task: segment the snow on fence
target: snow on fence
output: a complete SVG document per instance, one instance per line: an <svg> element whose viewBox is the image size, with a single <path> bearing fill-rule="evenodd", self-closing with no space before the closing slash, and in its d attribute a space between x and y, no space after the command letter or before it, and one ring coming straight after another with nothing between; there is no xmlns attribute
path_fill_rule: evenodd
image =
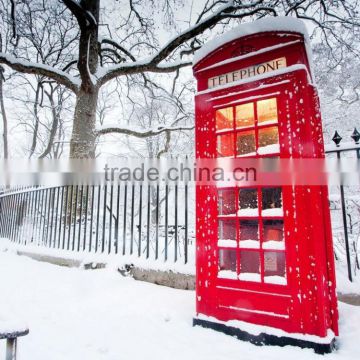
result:
<svg viewBox="0 0 360 360"><path fill-rule="evenodd" d="M194 259L194 212L193 208L194 188L188 184L157 185L145 185L141 183L110 185L78 185L47 188L18 189L0 193L0 238L5 237L18 244L78 252L127 255L163 261L188 263L189 258Z"/></svg>

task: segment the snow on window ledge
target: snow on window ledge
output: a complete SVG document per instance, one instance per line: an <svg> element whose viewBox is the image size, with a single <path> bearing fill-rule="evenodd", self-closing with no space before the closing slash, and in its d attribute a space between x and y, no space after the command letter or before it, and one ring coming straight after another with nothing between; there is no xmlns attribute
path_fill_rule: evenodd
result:
<svg viewBox="0 0 360 360"><path fill-rule="evenodd" d="M278 120L276 119L271 119L273 120L261 121L263 122L258 122L258 127L261 128L261 126L270 125L274 125L278 124Z"/></svg>
<svg viewBox="0 0 360 360"><path fill-rule="evenodd" d="M224 133L228 133L226 132L232 131L234 130L232 126L231 128L227 128L219 129L216 130L216 134L219 134L217 135Z"/></svg>
<svg viewBox="0 0 360 360"><path fill-rule="evenodd" d="M256 152L249 152L251 153L241 154L237 154L237 156L238 158L251 156L255 156L256 154Z"/></svg>
<svg viewBox="0 0 360 360"><path fill-rule="evenodd" d="M229 270L220 270L218 273L218 278L229 279L237 279L237 275L236 272Z"/></svg>
<svg viewBox="0 0 360 360"><path fill-rule="evenodd" d="M279 250L285 250L285 245L284 241L270 240L268 241L264 241L262 247L264 248L262 249Z"/></svg>
<svg viewBox="0 0 360 360"><path fill-rule="evenodd" d="M264 147L259 147L257 151L259 155L276 154L280 152L280 149L279 144L270 144L272 145L262 146Z"/></svg>
<svg viewBox="0 0 360 360"><path fill-rule="evenodd" d="M250 240L241 240L239 244L240 248L249 248L256 249L260 248L259 241L257 240L252 240L248 239Z"/></svg>
<svg viewBox="0 0 360 360"><path fill-rule="evenodd" d="M265 283L281 285L287 285L287 281L285 277L277 276L273 275L275 276L266 276L264 277L264 281Z"/></svg>
<svg viewBox="0 0 360 360"><path fill-rule="evenodd" d="M283 216L283 209L281 208L269 208L271 209L266 209L262 210L262 215L265 216Z"/></svg>
<svg viewBox="0 0 360 360"><path fill-rule="evenodd" d="M251 216L258 216L258 208L246 208L244 209L239 209L237 213L238 216L246 216L244 217Z"/></svg>
<svg viewBox="0 0 360 360"><path fill-rule="evenodd" d="M261 280L261 275L257 273L240 273L239 275L239 279L243 281L247 281L260 282Z"/></svg>
<svg viewBox="0 0 360 360"><path fill-rule="evenodd" d="M218 244L217 242L218 247L225 247L232 248L236 248L237 244L236 240L226 239L222 239L218 240Z"/></svg>

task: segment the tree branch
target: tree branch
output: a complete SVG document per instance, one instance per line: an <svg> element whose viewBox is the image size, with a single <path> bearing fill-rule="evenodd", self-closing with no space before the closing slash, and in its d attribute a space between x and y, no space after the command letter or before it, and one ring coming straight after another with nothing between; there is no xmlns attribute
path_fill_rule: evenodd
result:
<svg viewBox="0 0 360 360"><path fill-rule="evenodd" d="M60 70L55 69L50 66L42 64L34 63L25 60L19 59L3 53L0 53L0 63L4 64L17 71L22 73L39 75L47 77L70 89L75 93L77 93L79 89L79 85L77 80L65 72Z"/></svg>
<svg viewBox="0 0 360 360"><path fill-rule="evenodd" d="M120 134L132 136L139 138L146 138L159 135L164 132L168 133L176 131L190 131L194 129L194 126L180 126L176 127L158 127L157 129L141 130L137 130L130 128L126 128L114 127L104 128L97 131L97 136L100 136L108 134Z"/></svg>
<svg viewBox="0 0 360 360"><path fill-rule="evenodd" d="M269 12L276 16L276 12L274 8L270 6L260 6L263 2L262 0L258 0L247 4L234 5L234 1L229 1L224 5L219 7L217 11L202 21L199 22L171 40L153 57L152 61L157 64L164 60L166 58L176 49L187 41L193 39L215 25L222 20L231 17L235 16L238 18L243 18L262 11ZM234 15L235 12L241 10L246 10L246 12Z"/></svg>
<svg viewBox="0 0 360 360"><path fill-rule="evenodd" d="M175 50L185 43L206 31L214 26L222 20L233 16L233 13L239 10L244 10L244 12L235 15L237 18L241 18L250 16L262 11L271 13L276 16L276 12L273 7L262 6L263 0L257 0L257 1L247 4L234 5L233 1L227 1L225 5L220 6L216 12L205 19L199 22L185 31L178 35L169 42L153 56L146 61L123 64L104 70L104 75L98 77L100 86L118 76L127 75L143 72L149 72L166 73L175 71L183 67L191 65L191 62L181 62L174 64L158 65L164 60Z"/></svg>
<svg viewBox="0 0 360 360"><path fill-rule="evenodd" d="M52 121L52 125L51 127L49 136L48 143L44 151L39 157L39 159L42 159L46 157L51 151L54 144L54 140L57 132L58 130L59 119L59 115L56 110L56 106L53 98L55 90L50 85L51 89L50 93L45 90L46 91L44 91L48 98L51 106Z"/></svg>
<svg viewBox="0 0 360 360"><path fill-rule="evenodd" d="M99 87L103 85L107 82L119 76L126 75L130 75L142 73L146 72L163 73L170 73L182 68L193 65L191 61L182 61L160 65L155 64L151 62L142 62L138 61L140 62L125 63L113 66L102 70L106 74L102 75L102 76L98 74Z"/></svg>
<svg viewBox="0 0 360 360"><path fill-rule="evenodd" d="M42 86L42 82L38 79L35 95L35 99L33 107L35 122L35 123L32 136L32 144L30 150L29 159L31 158L35 151L37 144L38 135L39 129L39 124L40 122L38 114L38 107L39 103L40 93L43 89Z"/></svg>
<svg viewBox="0 0 360 360"><path fill-rule="evenodd" d="M157 153L157 158L160 159L162 155L167 153L168 152L170 148L171 136L171 131L167 130L165 134L166 134L166 141L164 147L164 148Z"/></svg>
<svg viewBox="0 0 360 360"><path fill-rule="evenodd" d="M111 39L103 38L102 40L101 38L101 43L103 43L114 46L116 48L120 51L124 53L127 56L134 62L136 61L135 57L131 54L131 52L126 49L122 46L120 45L116 42Z"/></svg>
<svg viewBox="0 0 360 360"><path fill-rule="evenodd" d="M118 62L122 62L121 63L126 61L126 59L119 54L118 53L117 51L112 48L109 48L105 47L107 48L102 48L101 51L101 55L104 52L108 52L112 54L117 58Z"/></svg>
<svg viewBox="0 0 360 360"><path fill-rule="evenodd" d="M76 60L74 60L70 62L61 70L65 72L67 70L72 66L76 64L77 64L78 61Z"/></svg>

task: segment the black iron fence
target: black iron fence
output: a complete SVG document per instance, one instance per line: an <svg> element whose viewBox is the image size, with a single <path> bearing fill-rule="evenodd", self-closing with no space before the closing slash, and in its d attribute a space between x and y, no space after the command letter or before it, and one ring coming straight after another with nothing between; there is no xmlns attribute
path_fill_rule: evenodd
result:
<svg viewBox="0 0 360 360"><path fill-rule="evenodd" d="M0 237L5 237L18 244L38 246L80 252L131 255L159 260L187 263L194 262L195 236L195 219L194 208L195 204L194 187L186 184L173 184L147 185L140 183L123 183L114 185L80 185L43 188L14 188L10 190L0 189ZM360 269L358 254L360 243L360 189L340 186L330 191L330 205L334 238L335 254L337 260L346 262L348 277L352 281L354 273ZM326 147L326 154L330 157L355 157L360 160L360 133L355 129L351 137L352 141L343 143L338 131L333 137L334 145Z"/></svg>
<svg viewBox="0 0 360 360"><path fill-rule="evenodd" d="M80 185L46 188L18 189L14 191L6 191L0 194L0 237L5 237L19 244L41 246L51 248L81 252L133 255L141 257L188 263L189 257L193 257L194 234L193 230L193 188L187 184L179 185L144 185L140 183L132 184L127 183L114 185Z"/></svg>
<svg viewBox="0 0 360 360"><path fill-rule="evenodd" d="M344 253L346 261L348 276L349 280L353 282L353 273L360 269L358 254L358 243L360 235L360 198L359 189L354 189L350 187L345 187L341 185L336 189L332 191L338 191L339 195L337 199L330 195L330 199L333 204L333 208L330 203L331 212L335 214L332 219L333 227L333 233L339 242L335 244L335 255L339 261L342 254L342 246L344 249ZM351 136L352 142L341 143L343 139L336 130L332 139L335 145L326 147L326 156L336 156L337 160L343 157L355 157L360 160L360 134L355 127ZM341 211L341 221L335 217L337 211ZM354 216L359 219L357 222L353 223ZM335 205L339 203L339 208Z"/></svg>

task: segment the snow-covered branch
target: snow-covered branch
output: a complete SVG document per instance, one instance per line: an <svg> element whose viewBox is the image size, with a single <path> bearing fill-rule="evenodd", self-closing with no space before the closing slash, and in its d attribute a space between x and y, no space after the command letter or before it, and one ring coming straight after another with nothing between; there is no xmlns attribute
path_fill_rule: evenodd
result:
<svg viewBox="0 0 360 360"><path fill-rule="evenodd" d="M65 72L54 68L50 66L42 64L35 63L21 59L2 53L0 53L0 63L4 64L17 71L22 73L40 75L45 76L65 86L71 90L75 93L77 93L79 89L79 81Z"/></svg>
<svg viewBox="0 0 360 360"><path fill-rule="evenodd" d="M190 27L186 30L175 37L171 40L153 57L152 61L155 63L159 63L165 59L176 49L187 41L192 39L198 35L202 34L206 30L215 25L224 18L224 15L233 11L237 9L233 6L233 1L228 1L225 5L221 6L217 11L202 21Z"/></svg>
<svg viewBox="0 0 360 360"><path fill-rule="evenodd" d="M170 73L175 71L181 68L186 67L192 65L192 61L176 61L164 64L158 64L154 63L151 59L147 59L147 60L128 63L124 63L106 68L103 68L98 71L96 75L99 80L99 86L101 86L107 82L119 76L137 74L146 72L163 73Z"/></svg>
<svg viewBox="0 0 360 360"><path fill-rule="evenodd" d="M146 130L126 127L109 127L98 129L96 133L98 137L99 136L109 134L120 134L132 136L139 138L146 138L158 135L164 133L169 133L177 131L190 131L194 129L194 126L178 126L176 127L159 127L155 129L150 129Z"/></svg>
<svg viewBox="0 0 360 360"><path fill-rule="evenodd" d="M252 15L256 13L260 13L262 12L277 15L276 11L273 6L266 6L262 0L253 1L247 4L239 1L236 5L234 0L229 0L223 5L219 7L213 14L202 20L197 22L197 23L175 37L171 40L153 57L152 61L158 64L159 63L167 58L171 53L189 40L193 39L192 50L196 50L200 47L193 48L197 36L203 34L206 30L210 29L224 19L233 17L244 18ZM206 14L205 8L202 15Z"/></svg>
<svg viewBox="0 0 360 360"><path fill-rule="evenodd" d="M236 17L246 17L252 15L257 12L268 12L277 15L273 7L262 6L263 1L259 0L248 4L242 4L234 5L234 1L229 1L224 5L220 6L214 13L173 38L154 55L145 61L140 61L136 62L132 57L133 63L125 63L102 70L103 74L98 75L100 86L112 79L119 76L144 72L156 72L158 73L173 72L185 66L189 66L193 63L189 61L180 61L175 63L165 64L159 64L165 60L177 49L188 41L194 39L224 19L234 16L234 12L242 10ZM188 48L183 55L187 52L191 53L201 47L197 46L189 52ZM112 42L112 45L123 51L125 49L120 49L116 43Z"/></svg>

